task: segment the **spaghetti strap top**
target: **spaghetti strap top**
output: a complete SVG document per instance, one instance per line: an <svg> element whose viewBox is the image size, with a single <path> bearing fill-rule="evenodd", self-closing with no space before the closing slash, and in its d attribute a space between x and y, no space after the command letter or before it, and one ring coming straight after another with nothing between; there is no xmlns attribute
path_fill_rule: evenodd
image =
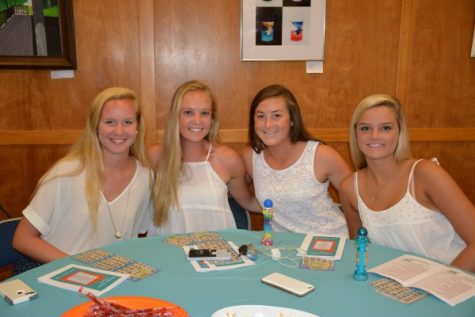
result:
<svg viewBox="0 0 475 317"><path fill-rule="evenodd" d="M207 157L206 155L205 162L208 162L208 158L209 159L212 147L212 146L211 142L208 149Z"/></svg>
<svg viewBox="0 0 475 317"><path fill-rule="evenodd" d="M380 245L397 249L435 259L447 264L451 263L458 254L466 247L465 243L455 231L453 227L446 217L440 212L429 209L419 203L414 196L414 172L416 165L422 160L417 160L413 165L410 171L406 193L399 202L387 209L380 211L369 209L360 196L358 186L358 171L354 175L354 187L357 198L359 214L363 225L368 231L368 236L371 242Z"/></svg>
<svg viewBox="0 0 475 317"><path fill-rule="evenodd" d="M212 145L210 144L207 155L205 160L200 162L184 162L184 168L179 178L178 191L179 208L173 207L169 212L169 219L167 223L160 227L151 226L149 234L153 235L185 233L204 231L214 231L229 228L236 228L235 221L228 200L228 190L227 186L221 178L215 171L209 161Z"/></svg>

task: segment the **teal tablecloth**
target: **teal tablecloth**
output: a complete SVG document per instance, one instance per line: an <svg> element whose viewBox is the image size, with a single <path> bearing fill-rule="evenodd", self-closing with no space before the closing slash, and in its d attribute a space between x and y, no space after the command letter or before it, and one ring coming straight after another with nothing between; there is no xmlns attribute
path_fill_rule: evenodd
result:
<svg viewBox="0 0 475 317"><path fill-rule="evenodd" d="M334 271L317 271L285 266L261 254L253 266L225 271L196 273L186 258L183 251L179 248L163 243L164 237L152 237L116 243L103 248L113 252L156 267L160 271L152 276L136 282L128 280L103 296L116 296L137 295L158 298L180 305L193 317L209 317L214 311L227 306L250 304L280 306L298 309L314 313L322 317L361 316L369 317L414 316L460 316L475 317L475 297L453 307L431 296L412 304L406 305L378 293L367 283L380 277L371 274L368 281L361 282L355 281L352 277L355 267L355 247L353 241L347 241L342 260L337 262ZM0 300L0 316L10 317L19 316L59 316L69 309L88 300L74 292L39 283L37 278L70 263L84 264L70 258L66 258L42 266L15 277L23 280L39 293L39 297L29 302L12 306ZM303 297L295 296L261 283L261 277L276 271L305 281L314 285L316 290ZM219 232L225 239L233 241L238 245L252 243L260 248L261 233L244 230L225 230ZM401 251L370 245L368 255L368 267L372 267L401 255ZM303 239L304 235L289 233L274 233L274 247L298 247Z"/></svg>

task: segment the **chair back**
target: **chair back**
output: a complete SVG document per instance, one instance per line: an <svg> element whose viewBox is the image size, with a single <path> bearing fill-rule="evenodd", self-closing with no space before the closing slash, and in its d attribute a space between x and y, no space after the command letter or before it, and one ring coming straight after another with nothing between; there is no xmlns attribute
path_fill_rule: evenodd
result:
<svg viewBox="0 0 475 317"><path fill-rule="evenodd" d="M4 266L14 264L21 259L23 255L15 250L12 245L13 237L17 226L21 218L14 218L0 221L0 266Z"/></svg>
<svg viewBox="0 0 475 317"><path fill-rule="evenodd" d="M243 208L231 197L229 197L228 200L234 218L236 223L236 227L239 229L244 229L251 230L251 222L249 212Z"/></svg>

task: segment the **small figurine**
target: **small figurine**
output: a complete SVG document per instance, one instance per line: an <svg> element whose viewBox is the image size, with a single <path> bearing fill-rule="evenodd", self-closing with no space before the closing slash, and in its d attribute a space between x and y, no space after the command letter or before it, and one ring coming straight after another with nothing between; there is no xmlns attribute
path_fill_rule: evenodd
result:
<svg viewBox="0 0 475 317"><path fill-rule="evenodd" d="M303 31L302 27L304 22L302 21L291 21L292 25L296 28L293 30L291 30L291 41L298 41L302 40L303 36Z"/></svg>
<svg viewBox="0 0 475 317"><path fill-rule="evenodd" d="M264 42L272 42L274 39L274 21L263 21L262 24L264 27L262 31L261 32L261 40Z"/></svg>
<svg viewBox="0 0 475 317"><path fill-rule="evenodd" d="M271 200L269 199L268 199L264 201L264 208L262 209L263 217L264 217L263 234L261 244L265 246L271 246L273 245L272 232L272 223L273 213L272 208L273 204Z"/></svg>
<svg viewBox="0 0 475 317"><path fill-rule="evenodd" d="M366 228L362 227L358 229L357 236L356 241L355 239L357 249L356 254L356 269L353 276L355 280L363 281L368 279L368 273L366 272L367 256L367 246L369 242L367 235L368 233Z"/></svg>
<svg viewBox="0 0 475 317"><path fill-rule="evenodd" d="M241 245L238 250L240 255L243 255L247 257L251 260L256 260L257 258L258 251L254 246L252 243L250 244Z"/></svg>

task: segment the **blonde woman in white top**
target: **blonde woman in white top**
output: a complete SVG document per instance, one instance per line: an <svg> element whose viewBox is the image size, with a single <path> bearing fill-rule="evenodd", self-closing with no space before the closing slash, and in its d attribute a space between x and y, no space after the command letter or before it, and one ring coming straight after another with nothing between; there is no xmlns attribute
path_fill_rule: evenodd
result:
<svg viewBox="0 0 475 317"><path fill-rule="evenodd" d="M350 237L354 238L360 225L366 226L371 242L425 256L471 271L475 271L475 207L447 172L436 163L429 161L412 159L407 129L400 103L393 97L386 95L373 95L364 99L355 110L350 126L350 148L353 161L358 171L343 180L341 186L341 200L350 232Z"/></svg>
<svg viewBox="0 0 475 317"><path fill-rule="evenodd" d="M211 231L228 228L235 228L236 226L228 201L228 192L244 209L258 211L260 207L255 198L251 193L245 181L245 171L243 162L237 153L229 147L218 143L218 137L219 125L216 100L209 87L200 81L194 80L183 83L178 87L173 97L163 144L156 145L150 148L149 155L157 175L153 193L154 210L153 223L149 230L149 235L155 235L169 233L184 233L202 231Z"/></svg>
<svg viewBox="0 0 475 317"><path fill-rule="evenodd" d="M15 233L13 245L19 251L40 262L48 262L73 254L100 247L115 241L136 237L141 233L145 233L148 227L148 218L153 177L148 161L144 139L145 128L141 107L134 92L126 88L114 87L104 90L95 97L89 112L84 132L65 157L60 160L41 178L35 191L33 199L23 212L24 216Z"/></svg>

